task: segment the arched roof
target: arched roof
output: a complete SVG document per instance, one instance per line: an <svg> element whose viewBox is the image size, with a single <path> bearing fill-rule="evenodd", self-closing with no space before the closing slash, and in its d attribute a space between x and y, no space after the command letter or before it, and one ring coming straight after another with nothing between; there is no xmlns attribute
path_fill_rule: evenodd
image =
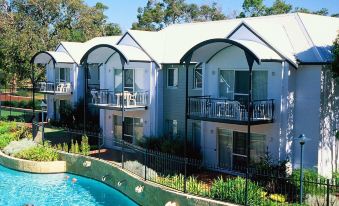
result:
<svg viewBox="0 0 339 206"><path fill-rule="evenodd" d="M196 45L186 52L184 56L180 60L181 63L198 62L207 62L217 54L221 51L231 46L235 46L241 49L245 52L246 56L251 56L258 65L261 61L270 60L277 60L281 61L283 59L279 55L268 47L262 44L253 41L241 40L235 40L219 38L214 39L210 39L202 42Z"/></svg>
<svg viewBox="0 0 339 206"><path fill-rule="evenodd" d="M51 61L53 61L54 64L61 63L68 63L73 64L74 62L74 61L68 54L64 52L46 51L42 51L37 53L32 57L31 62L31 63L38 64L47 64Z"/></svg>
<svg viewBox="0 0 339 206"><path fill-rule="evenodd" d="M81 60L82 65L85 61L90 64L93 63L106 63L107 61L113 54L118 53L121 58L123 62L128 64L131 61L145 61L150 62L151 60L143 51L135 47L131 46L121 45L105 44L101 44L95 46L88 50Z"/></svg>

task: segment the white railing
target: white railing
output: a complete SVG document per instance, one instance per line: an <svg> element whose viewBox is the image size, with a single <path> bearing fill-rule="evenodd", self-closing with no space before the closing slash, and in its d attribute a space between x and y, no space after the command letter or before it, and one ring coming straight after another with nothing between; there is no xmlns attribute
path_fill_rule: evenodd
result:
<svg viewBox="0 0 339 206"><path fill-rule="evenodd" d="M70 83L61 83L43 82L39 82L38 87L39 92L46 93L66 94L71 94L72 90L72 84Z"/></svg>
<svg viewBox="0 0 339 206"><path fill-rule="evenodd" d="M90 91L92 98L92 104L97 105L104 105L109 106L122 107L122 105L127 108L143 106L147 106L148 104L148 92L126 92L128 91L122 92L116 92L105 90L92 90Z"/></svg>
<svg viewBox="0 0 339 206"><path fill-rule="evenodd" d="M189 103L188 114L192 117L205 118L230 120L241 121L248 121L248 102L241 102L233 100L205 97L189 97ZM267 120L273 120L274 106L273 100L261 100L257 101L253 101L253 106L252 121Z"/></svg>

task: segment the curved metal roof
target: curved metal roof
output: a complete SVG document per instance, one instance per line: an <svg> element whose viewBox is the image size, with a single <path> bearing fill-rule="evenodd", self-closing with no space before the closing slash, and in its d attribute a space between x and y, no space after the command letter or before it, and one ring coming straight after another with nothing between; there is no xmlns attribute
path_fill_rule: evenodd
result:
<svg viewBox="0 0 339 206"><path fill-rule="evenodd" d="M59 63L68 63L73 64L74 62L74 61L67 53L63 52L46 51L42 51L37 53L32 57L31 62L31 63L40 64L47 64L51 61L53 61L54 64Z"/></svg>
<svg viewBox="0 0 339 206"><path fill-rule="evenodd" d="M85 62L90 63L106 63L109 59L110 57L116 53L118 53L124 62L128 64L131 61L145 61L149 62L152 61L143 51L138 48L131 46L121 45L105 44L101 44L95 46L88 50L81 60L81 64Z"/></svg>

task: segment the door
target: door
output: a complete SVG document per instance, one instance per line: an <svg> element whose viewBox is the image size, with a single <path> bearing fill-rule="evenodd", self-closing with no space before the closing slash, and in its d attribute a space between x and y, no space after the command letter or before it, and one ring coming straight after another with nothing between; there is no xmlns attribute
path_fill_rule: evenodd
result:
<svg viewBox="0 0 339 206"><path fill-rule="evenodd" d="M219 167L224 168L232 168L232 152L233 132L229 130L225 129L222 129L218 128L218 151Z"/></svg>
<svg viewBox="0 0 339 206"><path fill-rule="evenodd" d="M247 157L246 152L247 151L246 144L247 134L245 133L233 131L233 169L237 170L241 170L241 169L246 167L246 161Z"/></svg>
<svg viewBox="0 0 339 206"><path fill-rule="evenodd" d="M195 149L197 149L199 152L201 148L201 123L199 122L194 122L192 125L193 129L192 127L192 143Z"/></svg>

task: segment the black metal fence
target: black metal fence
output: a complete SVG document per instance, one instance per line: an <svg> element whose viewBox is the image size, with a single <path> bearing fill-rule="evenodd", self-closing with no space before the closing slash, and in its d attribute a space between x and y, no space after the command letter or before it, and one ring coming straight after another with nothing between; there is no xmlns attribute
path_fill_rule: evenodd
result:
<svg viewBox="0 0 339 206"><path fill-rule="evenodd" d="M32 122L33 116L37 117L41 120L41 112L40 107L41 99L44 97L36 95L36 99L33 103L33 91L32 87L20 87L20 88L12 86L5 86L0 88L0 120L4 120L22 122L27 122L25 123ZM35 106L35 114L33 115L33 106Z"/></svg>
<svg viewBox="0 0 339 206"><path fill-rule="evenodd" d="M300 183L298 175L287 175L280 172L282 171L273 171L261 170L253 167L249 168L248 176L245 174L246 168L234 168L231 170L219 166L207 165L201 160L180 157L146 149L117 139L113 139L113 149L109 156L104 157L120 167L146 180L186 193L204 197L244 205L246 201L248 205L300 205ZM339 195L339 180L316 177L312 178L305 177L302 182L304 190L302 198L302 205L317 205L328 206L339 205L338 193ZM248 190L246 190L245 184L248 184Z"/></svg>

